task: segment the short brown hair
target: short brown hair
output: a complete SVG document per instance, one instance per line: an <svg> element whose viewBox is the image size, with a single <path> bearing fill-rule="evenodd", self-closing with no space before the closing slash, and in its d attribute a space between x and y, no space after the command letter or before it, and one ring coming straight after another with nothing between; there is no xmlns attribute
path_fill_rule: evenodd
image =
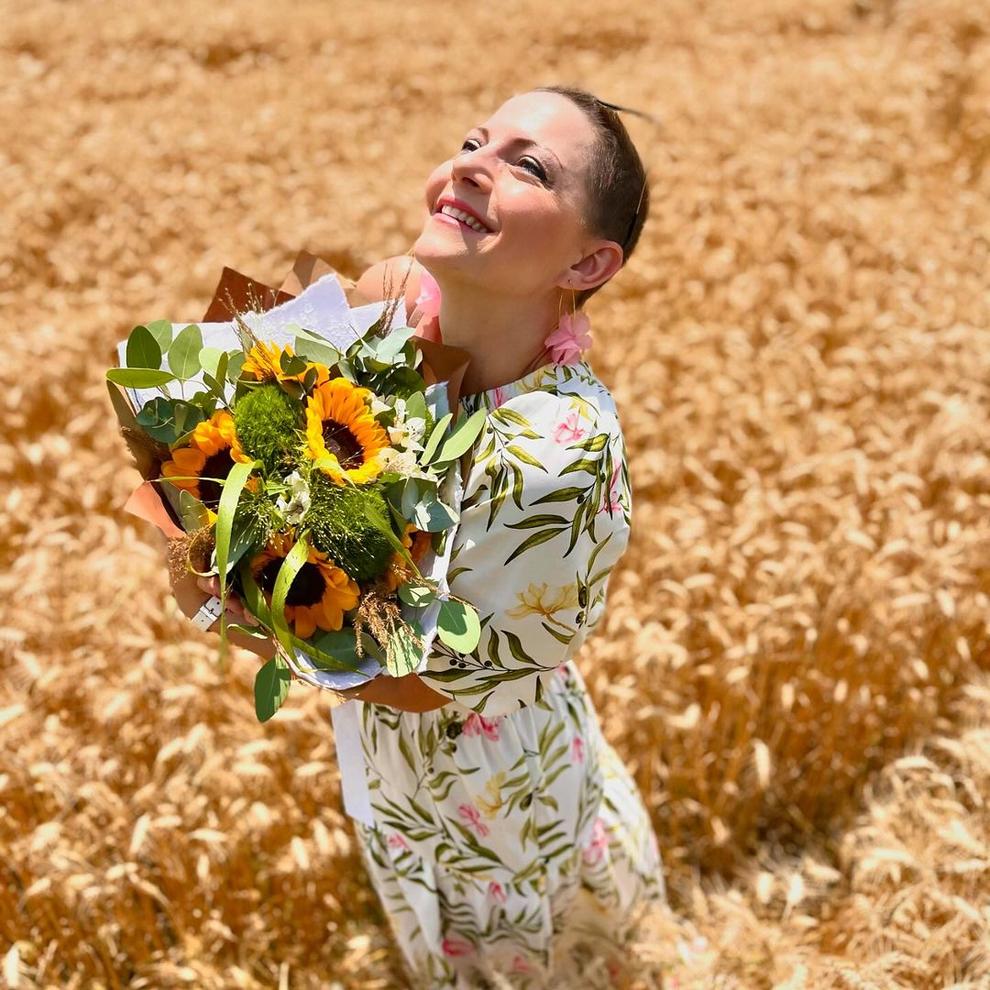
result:
<svg viewBox="0 0 990 990"><path fill-rule="evenodd" d="M554 92L569 99L587 115L597 132L589 173L588 200L591 214L585 218L589 228L597 236L615 241L623 247L623 266L632 254L649 211L649 189L646 171L638 152L623 122L612 105L602 101L584 89L561 85L535 86L536 91ZM608 282L576 294L575 301L578 308Z"/></svg>

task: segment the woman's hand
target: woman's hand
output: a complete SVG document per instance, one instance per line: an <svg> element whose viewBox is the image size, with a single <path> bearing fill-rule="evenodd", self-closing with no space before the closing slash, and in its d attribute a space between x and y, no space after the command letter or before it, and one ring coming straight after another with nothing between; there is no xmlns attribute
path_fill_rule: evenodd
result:
<svg viewBox="0 0 990 990"><path fill-rule="evenodd" d="M249 625L260 625L257 619L246 610L242 601L236 593L228 590L225 609L229 616L238 622ZM198 577L197 585L202 591L220 598L219 578L215 577Z"/></svg>

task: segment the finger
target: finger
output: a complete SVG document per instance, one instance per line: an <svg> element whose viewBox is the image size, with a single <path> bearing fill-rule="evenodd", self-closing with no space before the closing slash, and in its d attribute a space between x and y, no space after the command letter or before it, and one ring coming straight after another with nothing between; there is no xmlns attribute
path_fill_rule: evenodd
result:
<svg viewBox="0 0 990 990"><path fill-rule="evenodd" d="M204 592L210 594L218 594L218 586L215 578L198 577L196 582L198 587Z"/></svg>

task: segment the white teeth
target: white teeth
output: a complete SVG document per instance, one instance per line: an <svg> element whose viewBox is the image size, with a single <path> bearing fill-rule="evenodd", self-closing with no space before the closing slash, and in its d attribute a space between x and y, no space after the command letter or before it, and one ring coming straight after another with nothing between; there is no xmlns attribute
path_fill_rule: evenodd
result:
<svg viewBox="0 0 990 990"><path fill-rule="evenodd" d="M475 230L482 233L490 232L472 216L445 203L441 208L439 212L459 220L463 222Z"/></svg>

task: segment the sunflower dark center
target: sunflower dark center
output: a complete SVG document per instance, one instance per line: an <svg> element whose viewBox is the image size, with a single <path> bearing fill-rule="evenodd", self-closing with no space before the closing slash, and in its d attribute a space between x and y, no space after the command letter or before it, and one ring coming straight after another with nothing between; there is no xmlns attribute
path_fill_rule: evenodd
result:
<svg viewBox="0 0 990 990"><path fill-rule="evenodd" d="M342 468L349 469L359 466L363 463L363 450L360 443L348 427L333 420L326 420L323 424L323 439L329 453L335 455Z"/></svg>
<svg viewBox="0 0 990 990"><path fill-rule="evenodd" d="M322 599L327 585L320 570L315 564L308 562L302 565L289 590L286 600L286 605L304 607L315 605ZM257 575L256 579L259 586L269 595L273 594L278 573L284 558L276 558L266 563Z"/></svg>
<svg viewBox="0 0 990 990"><path fill-rule="evenodd" d="M206 507L215 510L218 506L223 487L221 482L206 479L218 478L225 480L234 464L229 448L226 448L207 458L201 472L201 479L198 486L201 500Z"/></svg>

